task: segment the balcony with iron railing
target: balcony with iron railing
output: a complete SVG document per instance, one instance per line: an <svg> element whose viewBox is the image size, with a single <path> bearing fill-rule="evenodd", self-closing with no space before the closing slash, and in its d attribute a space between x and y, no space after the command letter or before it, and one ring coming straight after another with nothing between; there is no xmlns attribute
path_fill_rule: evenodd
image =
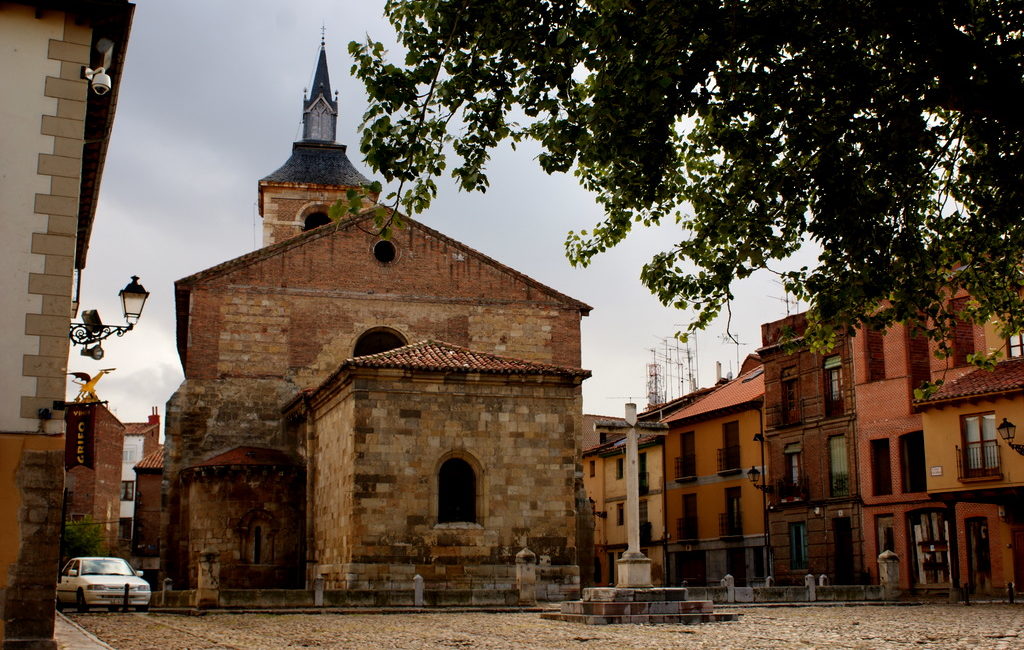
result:
<svg viewBox="0 0 1024 650"><path fill-rule="evenodd" d="M956 447L959 480L996 480L1002 478L1001 462L999 446L995 440L988 440L984 441L966 443L964 448Z"/></svg>
<svg viewBox="0 0 1024 650"><path fill-rule="evenodd" d="M787 478L777 481L776 486L776 492L781 502L801 501L805 501L809 499L809 484L806 476L795 480Z"/></svg>
<svg viewBox="0 0 1024 650"><path fill-rule="evenodd" d="M697 478L696 462L696 458L695 454L691 454L675 458L675 469L674 476L676 481L684 481L693 480Z"/></svg>
<svg viewBox="0 0 1024 650"><path fill-rule="evenodd" d="M719 531L720 537L735 537L743 535L742 517L739 509L733 511L725 512L719 514Z"/></svg>
<svg viewBox="0 0 1024 650"><path fill-rule="evenodd" d="M850 490L849 473L843 473L833 472L830 476L830 490L829 495L832 497L848 497L850 494Z"/></svg>
<svg viewBox="0 0 1024 650"><path fill-rule="evenodd" d="M740 456L740 445L733 445L718 449L718 474L727 474L738 473L742 471Z"/></svg>
<svg viewBox="0 0 1024 650"><path fill-rule="evenodd" d="M699 538L698 518L695 516L685 516L676 520L676 536L678 541L691 540L695 540Z"/></svg>

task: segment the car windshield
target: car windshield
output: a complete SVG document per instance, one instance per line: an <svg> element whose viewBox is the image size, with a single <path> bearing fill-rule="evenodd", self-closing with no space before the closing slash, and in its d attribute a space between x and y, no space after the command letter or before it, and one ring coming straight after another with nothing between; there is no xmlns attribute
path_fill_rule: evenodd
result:
<svg viewBox="0 0 1024 650"><path fill-rule="evenodd" d="M135 574L130 567L125 561L118 559L92 559L82 561L82 568L81 575L112 575L131 576Z"/></svg>

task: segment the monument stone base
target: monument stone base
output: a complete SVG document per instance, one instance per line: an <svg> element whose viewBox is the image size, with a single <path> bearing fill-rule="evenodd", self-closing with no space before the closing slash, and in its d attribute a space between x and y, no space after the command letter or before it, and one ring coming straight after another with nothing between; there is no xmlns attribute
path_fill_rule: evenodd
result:
<svg viewBox="0 0 1024 650"><path fill-rule="evenodd" d="M738 620L739 614L714 613L712 601L686 601L687 590L683 588L660 588L638 589L612 587L584 588L581 600L562 603L560 611L541 614L542 619L581 623L591 625L620 624L694 624Z"/></svg>

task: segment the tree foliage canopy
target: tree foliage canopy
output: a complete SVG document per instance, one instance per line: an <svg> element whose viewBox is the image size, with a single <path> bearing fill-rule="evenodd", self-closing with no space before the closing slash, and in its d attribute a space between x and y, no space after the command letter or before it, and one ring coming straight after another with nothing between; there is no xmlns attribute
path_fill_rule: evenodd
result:
<svg viewBox="0 0 1024 650"><path fill-rule="evenodd" d="M407 54L397 66L378 42L351 43L355 71L370 95L361 148L370 166L401 187L392 197L413 213L425 209L437 192L434 178L448 169L465 190L485 190L489 152L502 140L534 139L543 147L538 162L546 172L571 172L598 198L606 218L589 231L569 233L565 247L572 263L586 265L595 255L621 242L635 225L676 222L679 241L644 265L641 280L664 304L696 310L695 328L707 326L732 297L733 283L762 268L779 273L786 290L810 304L810 342L826 346L837 328L863 325L881 328L898 321L931 328L937 341L945 336L952 320L949 297L962 288L973 296L964 315L976 321L995 316L1014 332L1024 326L1021 284L1024 112L1024 4L1008 0L936 0L914 4L887 0L788 0L781 2L698 0L388 0L385 9ZM809 240L822 251L816 266L782 271L781 263Z"/></svg>

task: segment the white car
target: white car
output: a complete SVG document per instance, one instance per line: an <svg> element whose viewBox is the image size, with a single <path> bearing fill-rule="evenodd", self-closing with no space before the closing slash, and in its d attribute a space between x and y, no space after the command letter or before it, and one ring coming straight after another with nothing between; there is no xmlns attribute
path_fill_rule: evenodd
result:
<svg viewBox="0 0 1024 650"><path fill-rule="evenodd" d="M113 557L81 557L71 559L62 570L56 589L56 606L59 611L66 605L74 604L79 612L87 612L90 606L102 606L114 611L125 605L125 590L128 589L128 605L139 611L148 611L151 594L150 585L124 559Z"/></svg>

